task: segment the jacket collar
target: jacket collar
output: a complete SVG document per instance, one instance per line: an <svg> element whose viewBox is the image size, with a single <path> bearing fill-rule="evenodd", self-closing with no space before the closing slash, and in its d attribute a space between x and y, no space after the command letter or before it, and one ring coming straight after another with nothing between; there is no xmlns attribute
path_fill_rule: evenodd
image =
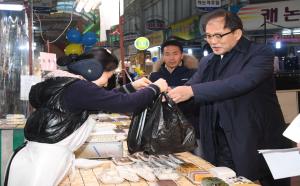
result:
<svg viewBox="0 0 300 186"><path fill-rule="evenodd" d="M250 41L243 36L241 38L235 46L234 48L233 46L233 50L235 50L239 52L246 53L248 52L251 42L252 41Z"/></svg>
<svg viewBox="0 0 300 186"><path fill-rule="evenodd" d="M185 72L187 70L188 70L184 65L178 66L174 69L172 73L169 72L164 64L162 64L160 70L161 71L164 73L169 74L179 74Z"/></svg>
<svg viewBox="0 0 300 186"><path fill-rule="evenodd" d="M250 41L243 36L241 38L233 48L232 50L224 54L223 58L222 59L222 63L228 63L226 62L230 59L235 52L247 53L248 52L250 47L251 41ZM215 54L212 56L216 56ZM230 55L231 57L229 57Z"/></svg>
<svg viewBox="0 0 300 186"><path fill-rule="evenodd" d="M222 65L217 73L220 74L231 59L232 57L236 50L236 52L247 53L249 50L251 42L243 36L241 38L233 48L230 52L226 53L222 59ZM208 57L208 61L211 61L213 57L215 57L218 55L212 54L213 55ZM208 69L208 68L212 63L209 62L205 69L204 70Z"/></svg>
<svg viewBox="0 0 300 186"><path fill-rule="evenodd" d="M248 52L250 47L251 41L250 41L243 36L241 38L233 48L232 50L227 53L224 54L224 56L229 55L227 54L234 52L232 51L237 51L242 53L246 53ZM215 56L215 54L211 54L213 55L209 57L208 56L209 60L214 56Z"/></svg>
<svg viewBox="0 0 300 186"><path fill-rule="evenodd" d="M171 70L164 62L164 66L166 69L167 70L171 73L177 68L178 67L182 66L183 65L183 61L182 61L177 65L179 66L175 67L175 69L171 72L169 71Z"/></svg>

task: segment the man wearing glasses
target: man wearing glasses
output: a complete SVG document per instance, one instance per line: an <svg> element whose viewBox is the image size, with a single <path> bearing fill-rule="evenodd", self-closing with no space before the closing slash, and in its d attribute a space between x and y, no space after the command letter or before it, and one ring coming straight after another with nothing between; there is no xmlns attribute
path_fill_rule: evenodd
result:
<svg viewBox="0 0 300 186"><path fill-rule="evenodd" d="M285 128L285 122L276 96L273 75L273 54L271 50L264 45L255 44L251 42L243 36L243 26L241 20L236 14L220 9L209 13L204 17L203 28L205 32L204 38L208 43L212 49L213 53L203 58L197 71L185 86L179 86L169 91L169 95L176 103L181 102L192 98L195 102L199 104L200 112L199 124L200 130L200 141L202 142L204 158L217 166L224 166L229 167L236 171L237 175L246 177L254 181L258 180L264 186L289 186L289 179L283 179L274 181L268 168L262 156L256 151L259 149L268 149L285 148L290 147L288 140L281 136Z"/></svg>

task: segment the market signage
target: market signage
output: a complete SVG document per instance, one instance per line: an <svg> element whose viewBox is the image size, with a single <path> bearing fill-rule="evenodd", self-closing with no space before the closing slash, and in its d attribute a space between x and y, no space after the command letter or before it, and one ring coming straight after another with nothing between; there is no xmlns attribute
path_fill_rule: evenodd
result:
<svg viewBox="0 0 300 186"><path fill-rule="evenodd" d="M193 17L183 20L171 25L170 26L171 29L169 35L171 36L175 36L186 40L190 40L195 38L197 34L200 34L199 27L199 17L197 16L193 16Z"/></svg>
<svg viewBox="0 0 300 186"><path fill-rule="evenodd" d="M294 43L299 43L300 41L300 35L287 35L275 34L273 37L274 40L277 41L285 42Z"/></svg>
<svg viewBox="0 0 300 186"><path fill-rule="evenodd" d="M49 8L52 8L55 4L54 5L53 0L35 0L34 5L35 8L47 8L45 7Z"/></svg>
<svg viewBox="0 0 300 186"><path fill-rule="evenodd" d="M51 12L51 8L55 6L55 3L54 5L53 0L35 0L34 5L33 3L33 7L34 11L41 13L49 13ZM4 2L2 1L0 0L0 2Z"/></svg>
<svg viewBox="0 0 300 186"><path fill-rule="evenodd" d="M158 19L151 19L147 21L146 22L146 29L150 30L157 31L165 29L166 25L165 26L165 21Z"/></svg>
<svg viewBox="0 0 300 186"><path fill-rule="evenodd" d="M284 27L287 28L292 28L299 27L300 15L300 5L299 0L294 0L292 1L276 2L272 3L254 4L249 5L242 7L238 13L239 17L242 19L245 30L259 30L263 29L264 19L264 15L267 23L267 29L272 29Z"/></svg>
<svg viewBox="0 0 300 186"><path fill-rule="evenodd" d="M150 44L149 40L145 37L140 37L136 39L134 43L134 46L139 50L147 50L145 49L149 48Z"/></svg>
<svg viewBox="0 0 300 186"><path fill-rule="evenodd" d="M148 35L147 34L147 38L148 38L150 42L150 46L149 47L159 46L163 43L164 39L163 31L157 31L159 32L154 32Z"/></svg>
<svg viewBox="0 0 300 186"><path fill-rule="evenodd" d="M216 7L221 7L221 0L196 0L196 7L201 8L206 8L213 7L218 8Z"/></svg>
<svg viewBox="0 0 300 186"><path fill-rule="evenodd" d="M124 36L124 41L132 41L136 39L139 35L138 33L134 32L132 33L125 33Z"/></svg>

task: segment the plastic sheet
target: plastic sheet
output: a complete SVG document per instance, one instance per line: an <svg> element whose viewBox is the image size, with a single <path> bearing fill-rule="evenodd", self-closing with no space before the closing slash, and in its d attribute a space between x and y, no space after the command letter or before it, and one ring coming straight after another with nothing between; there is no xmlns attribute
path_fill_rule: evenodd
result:
<svg viewBox="0 0 300 186"><path fill-rule="evenodd" d="M0 118L4 118L6 114L22 114L27 115L28 109L28 101L20 101L20 75L29 75L28 58L29 51L28 48L28 20L27 22L25 11L18 12L10 11L0 11L0 44L1 48L0 53Z"/></svg>

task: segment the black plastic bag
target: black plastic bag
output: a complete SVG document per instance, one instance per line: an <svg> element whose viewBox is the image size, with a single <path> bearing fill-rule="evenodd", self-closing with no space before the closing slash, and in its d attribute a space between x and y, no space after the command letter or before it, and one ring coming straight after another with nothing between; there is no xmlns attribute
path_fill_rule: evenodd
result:
<svg viewBox="0 0 300 186"><path fill-rule="evenodd" d="M143 150L142 140L143 134L145 123L146 117L148 110L148 108L142 112L138 114L133 116L128 133L127 142L128 150L131 154L132 153L140 151L144 151Z"/></svg>
<svg viewBox="0 0 300 186"><path fill-rule="evenodd" d="M187 120L183 114L178 108L175 102L172 101L166 94L162 93L151 107L138 114L133 116L129 130L128 134L127 143L129 152L132 153L140 151L143 151L149 154L168 154L193 150L196 146L195 133L193 126ZM163 102L162 101L163 96L167 100Z"/></svg>

